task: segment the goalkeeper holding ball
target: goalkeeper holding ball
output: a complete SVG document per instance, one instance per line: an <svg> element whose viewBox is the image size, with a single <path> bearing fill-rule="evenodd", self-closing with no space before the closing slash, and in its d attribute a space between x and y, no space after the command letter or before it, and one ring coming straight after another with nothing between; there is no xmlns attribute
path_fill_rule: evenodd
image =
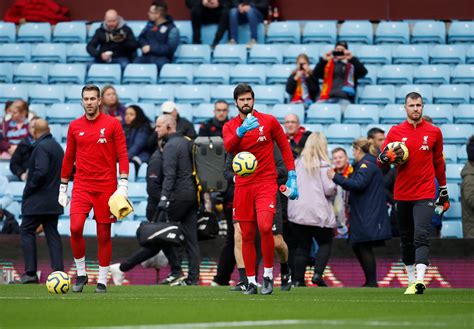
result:
<svg viewBox="0 0 474 329"><path fill-rule="evenodd" d="M446 185L445 162L443 156L443 137L439 128L423 120L423 100L421 95L413 91L406 95L404 105L408 118L402 123L391 128L384 143L382 152L377 159L383 165L395 164L397 172L394 191L395 208L399 224L401 242L402 260L405 264L409 282L405 294L422 294L425 289L424 278L426 269L429 264L428 258L429 250L429 233L431 226L431 218L435 209L442 215L449 207L449 199ZM404 143L409 153L407 160L403 160L406 155L404 150L400 145L390 148L391 142L399 142ZM435 177L439 184L439 197L435 202Z"/></svg>
<svg viewBox="0 0 474 329"><path fill-rule="evenodd" d="M261 246L264 263L264 279L261 294L272 294L273 287L274 242L272 232L273 218L276 210L277 174L273 155L274 141L276 142L282 154L283 160L288 171L288 180L286 185L291 191L288 197L295 200L298 196L298 190L293 155L285 134L275 116L260 113L253 109L254 101L254 92L248 84L239 84L234 90L234 100L240 114L224 124L223 132L224 144L226 151L235 155L242 151L248 151L257 157L258 167L254 173L246 177L236 176L233 209L233 219L238 222L242 233L242 251L249 285L244 294L257 294L257 285L255 275L256 251L254 243L257 225L261 236Z"/></svg>

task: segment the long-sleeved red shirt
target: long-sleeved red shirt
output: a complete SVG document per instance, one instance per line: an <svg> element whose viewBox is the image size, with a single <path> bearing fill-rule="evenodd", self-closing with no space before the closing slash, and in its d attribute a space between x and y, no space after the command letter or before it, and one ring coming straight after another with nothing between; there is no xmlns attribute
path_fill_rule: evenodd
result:
<svg viewBox="0 0 474 329"><path fill-rule="evenodd" d="M242 138L239 138L236 133L237 128L240 127L243 122L239 115L235 117L226 123L223 128L223 132L224 146L227 151L235 155L242 151L247 151L253 154L256 158L258 162L256 172L246 177L236 176L236 186L243 185L252 184L260 182L276 182L277 175L273 152L274 152L274 141L276 142L281 152L283 160L288 171L295 169L294 159L286 136L282 128L276 118L271 115L260 113L254 110L253 115L259 120L259 127L246 133Z"/></svg>
<svg viewBox="0 0 474 329"><path fill-rule="evenodd" d="M397 173L394 190L394 199L401 201L409 201L427 199L433 199L436 193L435 176L440 186L446 185L445 162L443 156L443 139L441 131L439 128L427 122L423 121L415 126L404 120L404 122L391 128L387 136L382 149L389 143L397 141L405 143L409 151L409 157L406 163L399 165L396 169Z"/></svg>
<svg viewBox="0 0 474 329"><path fill-rule="evenodd" d="M117 159L119 163L119 170L121 174L128 174L129 170L129 164L125 136L119 121L113 117L100 113L96 119L92 120L88 120L85 115L71 122L69 126L67 140L67 145L62 167L61 178L70 179L72 175L73 165L76 164L76 171L74 179L74 187L90 191L108 191L116 189L117 185Z"/></svg>

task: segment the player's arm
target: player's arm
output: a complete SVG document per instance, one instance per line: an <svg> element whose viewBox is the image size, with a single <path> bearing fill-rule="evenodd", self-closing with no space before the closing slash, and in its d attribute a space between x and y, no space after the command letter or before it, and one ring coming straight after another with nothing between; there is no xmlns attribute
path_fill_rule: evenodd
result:
<svg viewBox="0 0 474 329"><path fill-rule="evenodd" d="M435 175L439 185L438 197L435 203L435 212L440 215L444 214L450 207L449 197L446 183L445 162L443 155L443 137L440 129L437 127L437 134L435 142L433 148L433 162L435 173Z"/></svg>
<svg viewBox="0 0 474 329"><path fill-rule="evenodd" d="M243 138L246 133L259 127L259 123L258 119L254 116L249 113L242 123L235 131L236 132L231 132L230 123L225 123L223 132L224 140L224 145L225 149L229 152L235 153L240 143L241 138Z"/></svg>
<svg viewBox="0 0 474 329"><path fill-rule="evenodd" d="M224 125L223 130L223 136L224 146L227 152L230 153L236 153L240 144L241 140L237 135L235 130L233 131L229 122Z"/></svg>
<svg viewBox="0 0 474 329"><path fill-rule="evenodd" d="M66 149L65 154L63 160L61 172L61 180L58 199L58 203L65 208L69 202L67 194L68 183L72 176L73 168L76 158L76 143L74 135L74 129L72 125L70 125L68 131Z"/></svg>
<svg viewBox="0 0 474 329"><path fill-rule="evenodd" d="M371 178L374 173L374 170L380 170L376 168L372 168L368 165L363 163L355 173L348 178L346 178L340 174L336 173L333 180L336 184L341 186L344 190L351 191L363 191L370 184Z"/></svg>

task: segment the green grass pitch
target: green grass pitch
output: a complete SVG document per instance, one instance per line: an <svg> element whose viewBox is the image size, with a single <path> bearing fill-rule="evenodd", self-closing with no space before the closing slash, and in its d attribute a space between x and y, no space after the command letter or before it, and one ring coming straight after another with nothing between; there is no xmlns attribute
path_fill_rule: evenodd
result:
<svg viewBox="0 0 474 329"><path fill-rule="evenodd" d="M0 290L0 328L11 327L33 328L70 327L108 327L156 329L201 328L293 328L423 328L474 328L474 289L427 289L424 295L403 295L403 289L337 288L300 288L287 292L281 292L278 287L271 296L252 295L248 296L231 291L226 287L109 286L107 294L95 294L93 285L86 286L83 294L49 295L44 285L1 285Z"/></svg>

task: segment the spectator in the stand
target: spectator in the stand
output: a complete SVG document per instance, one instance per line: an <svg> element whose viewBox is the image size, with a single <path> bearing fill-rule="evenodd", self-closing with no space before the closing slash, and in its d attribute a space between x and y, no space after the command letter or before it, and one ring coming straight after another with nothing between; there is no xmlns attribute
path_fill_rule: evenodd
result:
<svg viewBox="0 0 474 329"><path fill-rule="evenodd" d="M229 17L230 19L229 23L230 27L230 37L229 44L235 44L239 41L238 32L238 25L248 23L250 27L250 40L247 44L247 48L250 48L257 43L258 37L258 25L263 22L263 20L268 10L269 0L233 0L233 7L235 8L230 9Z"/></svg>
<svg viewBox="0 0 474 329"><path fill-rule="evenodd" d="M213 41L211 47L215 47L220 41L229 27L229 8L231 0L186 0L186 5L190 10L193 33L193 44L202 44L201 35L201 28L203 24L218 24L217 30Z"/></svg>
<svg viewBox="0 0 474 329"><path fill-rule="evenodd" d="M345 106L355 101L357 83L358 79L363 78L368 72L364 65L353 55L345 41L338 41L334 49L326 53L320 60L313 71L316 81L320 79L323 81L318 102L338 103Z"/></svg>
<svg viewBox="0 0 474 329"><path fill-rule="evenodd" d="M367 133L367 139L372 140L372 141L378 149L380 152L381 147L382 147L385 140L385 132L383 129L376 127L372 127L374 128L369 129Z"/></svg>
<svg viewBox="0 0 474 329"><path fill-rule="evenodd" d="M11 109L11 118L4 123L4 143L2 151L7 151L10 157L15 151L18 145L22 140L28 136L28 125L29 121L28 119L29 111L27 102L23 100L15 100L10 107Z"/></svg>
<svg viewBox="0 0 474 329"><path fill-rule="evenodd" d="M107 85L102 88L101 93L101 112L108 115L115 117L121 122L125 121L124 120L125 114L125 106L121 104L115 88L111 85Z"/></svg>
<svg viewBox="0 0 474 329"><path fill-rule="evenodd" d="M310 67L310 62L309 57L305 54L299 54L296 60L296 68L289 77L286 84L286 91L291 97L290 103L303 103L308 108L315 100L319 91L319 81L314 77L312 69Z"/></svg>
<svg viewBox="0 0 474 329"><path fill-rule="evenodd" d="M29 162L31 154L33 150L33 146L34 140L33 136L34 130L34 123L38 117L35 117L29 121L28 129L29 135L21 141L12 156L10 162L10 170L18 179L22 181L26 181L27 177L27 170L29 166Z"/></svg>
<svg viewBox="0 0 474 329"><path fill-rule="evenodd" d="M229 120L228 116L229 112L229 107L228 103L224 100L217 100L214 105L214 117L209 119L205 122L200 125L198 136L218 136L222 137L222 129L225 123Z"/></svg>
<svg viewBox="0 0 474 329"><path fill-rule="evenodd" d="M363 287L378 287L377 278L376 260L374 255L373 248L384 244L384 241L391 238L390 226L385 199L382 173L376 164L377 149L373 143L364 138L360 138L352 143L354 157L356 164L354 172L348 179L331 169L328 172L328 177L348 191L350 191L349 199L350 211L350 229L349 240L363 270L365 275L366 280Z"/></svg>
<svg viewBox="0 0 474 329"><path fill-rule="evenodd" d="M306 268L314 237L319 247L315 258L314 271L312 282L319 286L327 286L323 278L323 273L329 259L332 243L333 229L337 226L332 204L337 191L336 186L332 180L328 178L327 172L330 168L330 162L327 152L327 140L321 132L314 132L309 136L301 155L296 161L296 171L299 178L298 187L301 191L299 200L288 200L288 218L292 225L294 234L299 237L295 257L295 272L292 279L295 286L305 286L305 276Z"/></svg>
<svg viewBox="0 0 474 329"><path fill-rule="evenodd" d="M470 137L470 138L466 146L468 160L465 165L461 172L462 181L461 186L461 202L462 214L463 234L464 238L474 238L474 135Z"/></svg>
<svg viewBox="0 0 474 329"><path fill-rule="evenodd" d="M349 202L349 192L345 190L340 186L337 186L337 193L334 202L334 210L336 218L337 230L337 238L347 238L348 234ZM346 152L344 148L340 147L336 147L331 151L332 155L332 162L335 172L341 174L344 178L348 178L353 172L353 168L348 157Z"/></svg>
<svg viewBox="0 0 474 329"><path fill-rule="evenodd" d="M11 119L11 106L13 103L13 101L8 101L5 103L4 110L4 115L2 118L0 115L0 159L7 158L5 159L10 159L10 154L8 152L10 145L6 139L5 137L6 127L6 122Z"/></svg>
<svg viewBox="0 0 474 329"><path fill-rule="evenodd" d="M137 171L141 164L148 162L150 155L147 145L148 139L152 133L151 123L150 120L139 106L135 105L131 105L126 109L124 121L124 131L127 145L129 162L133 162Z"/></svg>
<svg viewBox="0 0 474 329"><path fill-rule="evenodd" d="M311 131L307 131L304 127L300 125L299 117L295 114L291 113L285 117L284 122L284 126L285 132L287 136L295 159L300 155L305 145L307 139L311 133Z"/></svg>
<svg viewBox="0 0 474 329"><path fill-rule="evenodd" d="M136 51L139 46L138 42L135 37L131 28L127 26L124 19L119 15L117 11L113 9L106 10L104 21L100 27L96 30L94 35L87 45L87 52L93 57L95 63L116 63L120 64L123 70L128 63L132 62L136 54Z"/></svg>
<svg viewBox="0 0 474 329"><path fill-rule="evenodd" d="M168 7L165 1L156 0L151 5L148 12L149 21L139 36L139 45L143 54L133 62L138 63L149 63L156 64L159 71L163 65L172 61L175 52L179 44L179 31L175 25L171 16L167 15Z"/></svg>

